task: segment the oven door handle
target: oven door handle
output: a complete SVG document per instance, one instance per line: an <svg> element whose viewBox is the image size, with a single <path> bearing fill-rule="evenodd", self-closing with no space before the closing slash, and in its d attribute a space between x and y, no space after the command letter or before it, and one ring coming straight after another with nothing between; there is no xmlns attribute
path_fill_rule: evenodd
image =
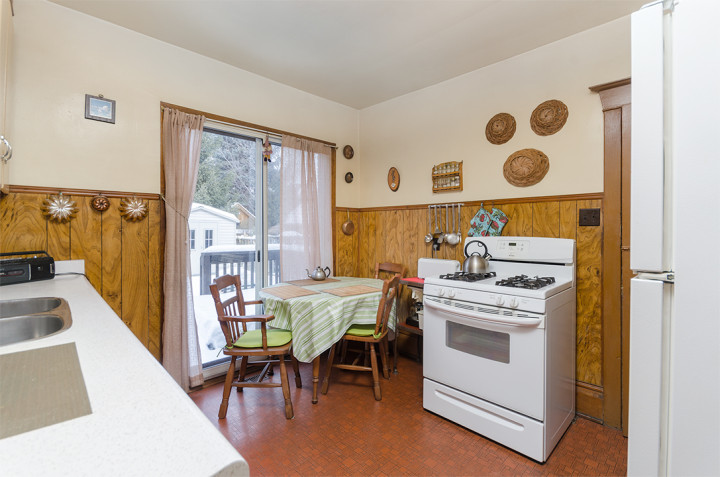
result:
<svg viewBox="0 0 720 477"><path fill-rule="evenodd" d="M492 323L496 323L507 324L517 326L536 327L542 323L542 318L518 318L494 316L489 316L485 314L476 313L468 310L464 310L460 311L452 307L445 306L431 300L425 300L423 305L442 312L461 317L476 319Z"/></svg>

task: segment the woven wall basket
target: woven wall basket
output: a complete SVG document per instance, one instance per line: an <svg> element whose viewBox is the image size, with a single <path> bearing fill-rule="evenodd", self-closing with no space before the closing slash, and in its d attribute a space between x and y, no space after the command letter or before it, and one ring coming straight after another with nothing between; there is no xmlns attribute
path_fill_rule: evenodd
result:
<svg viewBox="0 0 720 477"><path fill-rule="evenodd" d="M499 113L492 117L488 123L487 122L485 133L489 142L497 145L506 143L512 138L516 130L516 122L514 117L507 113Z"/></svg>
<svg viewBox="0 0 720 477"><path fill-rule="evenodd" d="M531 115L530 124L533 131L540 136L546 136L551 135L559 131L565 124L569 115L567 106L562 102L558 100L548 100L537 106Z"/></svg>
<svg viewBox="0 0 720 477"><path fill-rule="evenodd" d="M542 152L535 149L524 149L515 152L509 156L504 165L503 170L504 176L509 183L518 187L525 187L534 185L541 181L549 170L549 158Z"/></svg>

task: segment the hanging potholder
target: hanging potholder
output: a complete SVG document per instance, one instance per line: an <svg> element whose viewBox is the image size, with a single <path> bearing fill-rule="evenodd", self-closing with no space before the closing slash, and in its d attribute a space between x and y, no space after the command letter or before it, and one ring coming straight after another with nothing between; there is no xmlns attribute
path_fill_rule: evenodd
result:
<svg viewBox="0 0 720 477"><path fill-rule="evenodd" d="M467 236L497 236L501 235L502 229L508 221L507 217L500 209L492 208L491 212L486 211L481 203L481 208L471 220L470 224L471 226Z"/></svg>

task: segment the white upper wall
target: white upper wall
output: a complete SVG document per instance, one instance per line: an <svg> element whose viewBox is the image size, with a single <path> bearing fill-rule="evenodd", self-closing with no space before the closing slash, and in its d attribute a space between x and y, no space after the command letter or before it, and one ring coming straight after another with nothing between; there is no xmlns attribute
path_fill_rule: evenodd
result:
<svg viewBox="0 0 720 477"><path fill-rule="evenodd" d="M363 161L350 167L341 155L338 159L338 168L353 170L356 180L350 185L361 191L357 205L363 207L496 199L598 192L603 192L603 113L598 95L590 92L587 87L630 77L630 27L629 16L518 56L410 94L365 109L360 112L360 151ZM550 168L543 181L533 186L522 188L511 186L503 177L503 165L510 154L524 148L540 149L550 158ZM550 99L562 100L570 111L565 127L554 135L543 137L536 135L530 127L530 115L538 104ZM462 192L432 193L431 173L433 165L449 161L463 161L464 188ZM516 133L510 141L502 145L489 144L485 136L485 127L490 118L500 112L511 113L517 121ZM397 167L401 177L399 190L393 193L387 185L387 173L391 166Z"/></svg>
<svg viewBox="0 0 720 477"><path fill-rule="evenodd" d="M359 111L312 95L43 0L16 0L9 108L9 134L14 146L10 184L156 193L160 191L160 101L164 101L278 129L355 147L355 158L346 161L339 149L337 155L337 206L368 207L598 192L603 191L603 117L598 96L588 91L589 86L630 76L629 16L439 84ZM505 182L501 166L513 151L535 147L550 156L550 170L542 183L520 189ZM529 127L530 113L541 102L550 99L560 99L569 107L569 122L555 136L537 137ZM464 160L464 192L433 194L430 180L432 165L453 160ZM508 143L498 146L487 143L484 132L488 119L502 111L515 116L518 130ZM84 94L102 95L117 102L116 125L84 119ZM393 165L401 174L400 190L393 192L387 187L387 171ZM345 172L353 172L355 180L349 185L344 180Z"/></svg>
<svg viewBox="0 0 720 477"><path fill-rule="evenodd" d="M358 141L358 111L318 97L43 0L16 0L9 108L9 135L15 148L10 173L10 184L156 193L160 191L160 105L162 101L337 143L356 145ZM116 121L115 125L84 119L84 94L102 95L116 101ZM353 203L351 188L337 193L338 203Z"/></svg>

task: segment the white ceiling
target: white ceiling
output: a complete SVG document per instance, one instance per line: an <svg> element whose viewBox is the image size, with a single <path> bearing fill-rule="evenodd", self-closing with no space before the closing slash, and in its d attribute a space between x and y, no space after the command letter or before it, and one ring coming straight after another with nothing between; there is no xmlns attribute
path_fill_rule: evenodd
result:
<svg viewBox="0 0 720 477"><path fill-rule="evenodd" d="M215 59L293 87L357 109L361 109L469 72L629 14L649 0L50 0L56 3Z"/></svg>

